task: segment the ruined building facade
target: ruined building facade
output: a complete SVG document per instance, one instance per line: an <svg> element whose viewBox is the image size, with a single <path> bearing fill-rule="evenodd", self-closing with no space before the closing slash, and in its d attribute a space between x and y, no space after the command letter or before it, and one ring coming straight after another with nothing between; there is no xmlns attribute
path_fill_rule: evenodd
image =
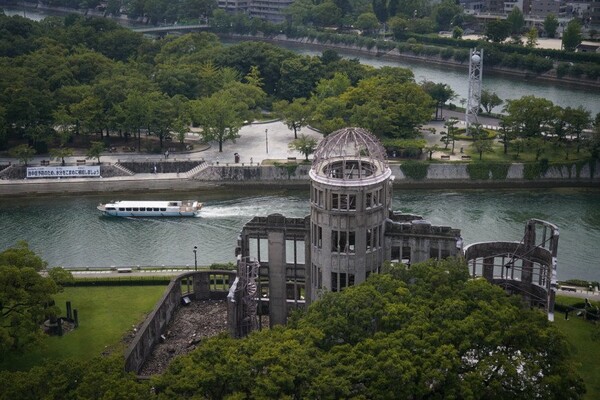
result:
<svg viewBox="0 0 600 400"><path fill-rule="evenodd" d="M337 291L362 282L372 273L379 272L385 261L412 263L424 261L430 258L443 258L460 254L462 242L459 230L441 226L434 226L418 216L398 214L391 211L393 177L385 156L385 149L373 135L361 128L346 128L327 136L316 150L310 174L310 215L305 218L287 218L281 215L254 218L245 225L240 235L236 252L242 278L249 275L247 265L257 262L256 296L252 296L253 284L248 291L237 287L236 301L241 307L251 298L258 303L248 309L268 314L270 325L284 324L290 311L314 301L327 291ZM246 327L255 317L251 315L238 315L236 337L247 333Z"/></svg>

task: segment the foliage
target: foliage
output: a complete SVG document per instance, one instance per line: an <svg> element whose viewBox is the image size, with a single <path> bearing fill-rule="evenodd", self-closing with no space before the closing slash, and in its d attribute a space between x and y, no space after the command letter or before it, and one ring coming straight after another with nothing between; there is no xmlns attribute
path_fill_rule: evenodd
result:
<svg viewBox="0 0 600 400"><path fill-rule="evenodd" d="M288 147L292 150L298 151L305 156L305 160L308 161L308 156L314 152L317 146L317 140L313 137L308 136L302 133L299 138L296 139L289 143Z"/></svg>
<svg viewBox="0 0 600 400"><path fill-rule="evenodd" d="M101 154L105 149L105 145L103 142L97 141L93 141L87 153L87 158L90 159L97 159L98 163L100 163L100 160Z"/></svg>
<svg viewBox="0 0 600 400"><path fill-rule="evenodd" d="M60 286L50 277L43 277L40 273L46 266L45 262L31 250L26 242L21 241L16 246L7 249L0 253L0 353L3 357L12 352L22 352L42 341L43 335L39 325L49 317L56 315L57 308L52 305L52 297L60 291Z"/></svg>
<svg viewBox="0 0 600 400"><path fill-rule="evenodd" d="M458 260L432 261L407 268L399 265L388 267L387 273L371 275L366 282L337 293L327 293L303 315L295 317L287 326L258 332L240 341L223 336L207 340L190 355L176 359L165 374L152 380L159 399L208 398L414 398L579 398L585 390L570 361L566 342L540 311L523 308L518 297L507 296L502 289L483 280L470 280L466 266Z"/></svg>
<svg viewBox="0 0 600 400"><path fill-rule="evenodd" d="M581 30L581 26L580 22L576 19L571 19L568 23L563 33L562 38L562 45L565 50L571 52L575 51L576 47L581 43L583 38Z"/></svg>
<svg viewBox="0 0 600 400"><path fill-rule="evenodd" d="M537 28L533 27L527 32L526 36L527 40L526 43L526 47L530 48L534 48L537 46L538 40L538 33Z"/></svg>
<svg viewBox="0 0 600 400"><path fill-rule="evenodd" d="M554 38L556 34L556 32L559 26L559 22L558 19L554 14L550 13L545 18L543 24L543 26L546 36L550 38Z"/></svg>
<svg viewBox="0 0 600 400"><path fill-rule="evenodd" d="M33 159L36 152L32 147L26 144L22 144L14 147L9 152L10 155L26 165Z"/></svg>
<svg viewBox="0 0 600 400"><path fill-rule="evenodd" d="M303 127L308 125L312 110L310 105L305 98L296 98L291 103L285 100L282 100L273 104L273 110L276 115L281 118L288 128L294 130L294 138L298 140L298 131Z"/></svg>
<svg viewBox="0 0 600 400"><path fill-rule="evenodd" d="M467 171L469 175L472 180L505 180L507 177L510 164L504 163L493 163L483 162L475 162L467 164Z"/></svg>
<svg viewBox="0 0 600 400"><path fill-rule="evenodd" d="M510 24L510 34L520 34L522 30L525 25L525 19L523 13L519 7L515 5L507 17L506 21Z"/></svg>
<svg viewBox="0 0 600 400"><path fill-rule="evenodd" d="M422 180L426 178L429 166L429 164L424 162L414 161L404 161L400 166L401 170L407 178L418 180Z"/></svg>
<svg viewBox="0 0 600 400"><path fill-rule="evenodd" d="M436 103L436 119L442 119L443 115L442 113L444 104L448 101L456 97L457 95L448 84L440 83L435 83L431 81L425 81L420 84L427 94L428 94L433 98Z"/></svg>
<svg viewBox="0 0 600 400"><path fill-rule="evenodd" d="M506 20L497 19L488 22L485 29L484 33L488 40L490 40L493 42L498 43L503 41L510 36L510 32L512 27L510 23Z"/></svg>
<svg viewBox="0 0 600 400"><path fill-rule="evenodd" d="M150 391L148 383L138 381L133 374L124 372L122 357L117 356L107 357L97 357L89 362L70 360L49 362L25 372L14 372L0 371L0 399L5 400L13 399L30 400L44 399L51 400L76 399L110 399L125 398L134 400L147 398Z"/></svg>
<svg viewBox="0 0 600 400"><path fill-rule="evenodd" d="M525 163L524 166L523 177L528 180L532 180L537 179L543 175L548 170L549 166L548 160L543 159L539 162L531 163Z"/></svg>
<svg viewBox="0 0 600 400"><path fill-rule="evenodd" d="M482 106L489 115L495 107L500 106L503 102L501 98L497 94L486 89L483 89L481 93L481 97L480 101Z"/></svg>

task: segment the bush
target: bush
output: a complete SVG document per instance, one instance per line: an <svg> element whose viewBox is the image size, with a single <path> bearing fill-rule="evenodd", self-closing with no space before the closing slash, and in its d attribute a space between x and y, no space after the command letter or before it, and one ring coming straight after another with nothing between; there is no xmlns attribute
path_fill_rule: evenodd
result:
<svg viewBox="0 0 600 400"><path fill-rule="evenodd" d="M485 163L476 162L478 163L469 163L467 166L467 172L469 173L470 179L475 180L488 180L490 176L488 165Z"/></svg>
<svg viewBox="0 0 600 400"><path fill-rule="evenodd" d="M447 60L453 57L454 51L452 48L443 48L440 54L442 59Z"/></svg>
<svg viewBox="0 0 600 400"><path fill-rule="evenodd" d="M406 161L400 165L400 170L404 173L406 177L416 180L422 180L426 178L428 170L429 164L427 163L416 161Z"/></svg>
<svg viewBox="0 0 600 400"><path fill-rule="evenodd" d="M556 73L558 78L561 78L569 74L570 69L570 65L567 63L559 63L556 69Z"/></svg>

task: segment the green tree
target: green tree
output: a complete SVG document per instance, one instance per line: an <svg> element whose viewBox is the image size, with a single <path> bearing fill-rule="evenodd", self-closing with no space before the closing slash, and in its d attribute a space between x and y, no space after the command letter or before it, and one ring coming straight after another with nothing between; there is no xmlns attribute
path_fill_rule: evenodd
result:
<svg viewBox="0 0 600 400"><path fill-rule="evenodd" d="M576 47L581 43L583 38L581 30L581 26L580 22L576 19L572 19L567 25L563 33L562 40L562 44L563 48L567 51L575 51Z"/></svg>
<svg viewBox="0 0 600 400"><path fill-rule="evenodd" d="M69 157L73 155L74 153L73 149L64 147L60 147L56 148L52 148L50 151L51 157L58 160L61 160L61 165L65 166L65 157Z"/></svg>
<svg viewBox="0 0 600 400"><path fill-rule="evenodd" d="M490 114L495 107L500 106L503 102L497 94L486 89L481 91L481 97L480 102L482 107L485 109L486 113Z"/></svg>
<svg viewBox="0 0 600 400"><path fill-rule="evenodd" d="M469 127L474 140L472 144L473 148L479 155L479 160L482 160L482 156L484 152L491 152L493 149L493 144L492 140L487 137L487 133L480 124L474 124Z"/></svg>
<svg viewBox="0 0 600 400"><path fill-rule="evenodd" d="M544 31L547 37L551 38L555 38L557 30L559 26L559 22L557 17L554 14L550 13L545 18L543 24Z"/></svg>
<svg viewBox="0 0 600 400"><path fill-rule="evenodd" d="M352 125L364 127L380 137L410 138L418 135L417 127L429 121L434 108L434 104L430 96L418 85L412 81L412 74L400 68L383 68L378 71L378 76L361 80L356 87L350 89L339 97L346 103L344 113L349 112L348 120Z"/></svg>
<svg viewBox="0 0 600 400"><path fill-rule="evenodd" d="M375 14L370 12L364 13L359 15L355 22L354 26L368 34L375 32L379 26L379 22Z"/></svg>
<svg viewBox="0 0 600 400"><path fill-rule="evenodd" d="M408 26L408 20L399 16L395 16L390 19L388 25L391 30L393 35L396 40L403 39L406 34Z"/></svg>
<svg viewBox="0 0 600 400"><path fill-rule="evenodd" d="M229 140L234 141L239 137L238 133L244 122L244 117L243 112L247 111L247 105L241 103L229 93L218 92L207 98L206 99L190 101L191 115L192 121L202 128L202 136L205 141L217 141L219 145L219 152L223 151L223 143Z"/></svg>
<svg viewBox="0 0 600 400"><path fill-rule="evenodd" d="M508 21L504 20L497 19L488 22L485 28L484 33L487 39L493 42L498 43L502 42L510 36L511 29L511 25Z"/></svg>
<svg viewBox="0 0 600 400"><path fill-rule="evenodd" d="M281 118L288 128L294 131L294 138L298 140L298 131L303 127L308 125L312 110L309 103L303 98L297 98L290 103L285 100L282 100L273 104L273 108L276 115Z"/></svg>
<svg viewBox="0 0 600 400"><path fill-rule="evenodd" d="M100 165L100 161L101 153L105 150L105 146L103 142L99 141L91 141L91 146L88 150L86 155L88 160L89 159L97 159L98 163Z"/></svg>
<svg viewBox="0 0 600 400"><path fill-rule="evenodd" d="M318 99L323 99L329 97L335 96L339 96L351 87L351 81L345 73L335 72L333 77L330 79L321 79L318 83L315 89L314 97Z"/></svg>
<svg viewBox="0 0 600 400"><path fill-rule="evenodd" d="M461 27L457 26L455 26L452 31L452 37L455 39L462 39L464 31Z"/></svg>
<svg viewBox="0 0 600 400"><path fill-rule="evenodd" d="M519 7L514 6L511 11L508 15L506 20L510 26L510 33L516 35L520 34L522 30L525 25L525 19L523 13Z"/></svg>
<svg viewBox="0 0 600 400"><path fill-rule="evenodd" d="M502 116L499 123L500 128L499 132L501 136L502 145L503 143L504 154L507 154L510 141L516 138L516 136L512 128L510 119L506 116Z"/></svg>
<svg viewBox="0 0 600 400"><path fill-rule="evenodd" d="M462 8L459 4L454 1L450 0L444 0L432 8L433 9L432 14L438 30L449 30L451 23L455 18L458 14L462 13Z"/></svg>
<svg viewBox="0 0 600 400"><path fill-rule="evenodd" d="M372 8L374 13L376 17L380 23L384 24L388 21L389 15L387 7L387 2L384 0L372 0Z"/></svg>
<svg viewBox="0 0 600 400"><path fill-rule="evenodd" d="M526 141L527 145L535 154L535 161L538 161L540 156L546 151L549 144L550 143L546 140L542 138L536 137L531 137L533 138L528 138Z"/></svg>
<svg viewBox="0 0 600 400"><path fill-rule="evenodd" d="M519 297L507 295L503 289L482 279L470 280L467 266L461 260L449 259L407 266L399 264L386 267L384 273L371 275L365 282L336 293L327 293L304 313L293 318L286 327L260 331L240 340L222 336L206 340L190 355L177 358L163 375L154 377L152 384L161 399L208 398L485 398L542 398L546 399L579 398L585 391L582 381L574 371L566 341L541 311L524 307Z"/></svg>
<svg viewBox="0 0 600 400"><path fill-rule="evenodd" d="M583 131L591 126L592 122L591 113L582 106L576 108L566 107L563 112L563 119L566 125L567 134L572 138L574 137L577 144L577 154L580 150L581 138Z"/></svg>
<svg viewBox="0 0 600 400"><path fill-rule="evenodd" d="M281 65L280 79L277 85L277 98L284 99L290 101L297 98L308 98L314 90L317 83L322 77L323 66L319 57L296 57L283 61Z"/></svg>
<svg viewBox="0 0 600 400"><path fill-rule="evenodd" d="M313 7L311 14L311 18L314 24L322 27L339 25L341 21L342 11L334 2L330 1L325 1Z"/></svg>
<svg viewBox="0 0 600 400"><path fill-rule="evenodd" d="M305 160L308 161L308 156L314 152L317 146L317 140L313 137L308 136L302 133L298 138L289 143L288 147L292 150L298 151L305 156Z"/></svg>
<svg viewBox="0 0 600 400"><path fill-rule="evenodd" d="M9 153L12 157L16 158L27 166L28 162L33 159L36 152L34 148L26 144L21 144L10 149Z"/></svg>
<svg viewBox="0 0 600 400"><path fill-rule="evenodd" d="M451 117L443 124L446 128L446 133L442 132L441 140L445 145L447 149L448 144L452 144L451 154L454 154L456 135L458 134L458 130L457 125L459 121L456 117Z"/></svg>
<svg viewBox="0 0 600 400"><path fill-rule="evenodd" d="M530 48L534 48L537 46L538 40L538 33L537 28L533 27L527 32L526 36L527 40L526 43L526 47Z"/></svg>
<svg viewBox="0 0 600 400"><path fill-rule="evenodd" d="M437 120L443 120L443 107L446 102L456 97L456 94L448 84L439 83L435 83L431 81L425 81L421 83L421 86L425 91L428 94L433 98L436 103L435 118Z"/></svg>
<svg viewBox="0 0 600 400"><path fill-rule="evenodd" d="M44 336L40 326L46 318L56 315L57 308L52 305L52 295L58 293L60 288L52 278L42 276L40 272L46 268L47 264L31 250L26 242L21 241L11 248L7 249L0 253L0 354L6 354L10 352L21 352L40 342Z"/></svg>
<svg viewBox="0 0 600 400"><path fill-rule="evenodd" d="M531 96L524 96L519 99L507 100L504 109L507 114L507 122L509 122L514 132L523 137L530 137L539 136L544 128L550 126L554 119L556 110L553 103L547 99L539 98Z"/></svg>
<svg viewBox="0 0 600 400"><path fill-rule="evenodd" d="M137 380L133 373L125 373L122 356L96 357L86 361L71 360L61 361L50 361L32 368L28 371L18 372L0 371L0 400L18 399L23 400L35 400L40 399L53 400L76 399L120 399L141 400L150 398L149 394L151 390L148 382Z"/></svg>
<svg viewBox="0 0 600 400"><path fill-rule="evenodd" d="M440 150L439 146L436 144L428 146L427 146L423 149L428 153L428 157L431 162L432 158L433 153Z"/></svg>

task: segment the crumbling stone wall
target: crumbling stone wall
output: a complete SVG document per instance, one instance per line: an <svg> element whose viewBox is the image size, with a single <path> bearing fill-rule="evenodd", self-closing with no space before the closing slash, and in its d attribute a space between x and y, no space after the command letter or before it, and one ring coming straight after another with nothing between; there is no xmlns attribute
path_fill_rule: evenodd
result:
<svg viewBox="0 0 600 400"><path fill-rule="evenodd" d="M181 305L183 296L182 289L182 280L192 279L193 283L193 291L185 295L192 300L225 299L229 290L229 286L235 278L235 271L226 271L211 270L207 271L196 271L183 274L171 280L163 296L156 305L153 311L149 314L125 353L125 370L138 373L151 353L153 348L157 344L176 311ZM228 281L226 285L223 281L219 286L211 283L218 276L226 276Z"/></svg>

